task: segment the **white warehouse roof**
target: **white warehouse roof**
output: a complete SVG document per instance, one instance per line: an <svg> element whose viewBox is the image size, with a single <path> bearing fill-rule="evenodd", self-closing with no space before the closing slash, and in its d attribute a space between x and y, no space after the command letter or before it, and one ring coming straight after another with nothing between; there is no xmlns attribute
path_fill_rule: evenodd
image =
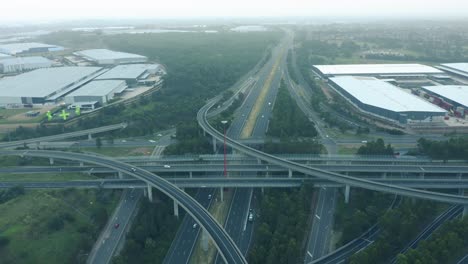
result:
<svg viewBox="0 0 468 264"><path fill-rule="evenodd" d="M122 52L119 52L106 49L91 49L89 50L84 50L76 52L75 53L76 55L81 56L89 60L96 61L96 62L103 61L124 60L129 59L144 60L146 61L146 57L141 55Z"/></svg>
<svg viewBox="0 0 468 264"><path fill-rule="evenodd" d="M103 80L108 79L118 79L122 80L127 79L136 79L142 75L147 71L156 72L160 68L160 64L129 64L125 65L119 65L115 67L98 77L97 79Z"/></svg>
<svg viewBox="0 0 468 264"><path fill-rule="evenodd" d="M52 65L52 61L49 60L43 57L37 56L32 56L30 57L12 57L0 60L0 64L6 66L10 65L27 64L48 64Z"/></svg>
<svg viewBox="0 0 468 264"><path fill-rule="evenodd" d="M447 63L445 64L441 64L441 69L451 72L467 76L468 78L468 63Z"/></svg>
<svg viewBox="0 0 468 264"><path fill-rule="evenodd" d="M444 97L460 104L466 107L468 107L468 86L446 85L443 85L439 86L425 86L423 87L424 89Z"/></svg>
<svg viewBox="0 0 468 264"><path fill-rule="evenodd" d="M105 96L114 91L116 92L122 92L126 87L125 81L117 80L104 80L102 81L93 81L87 84L67 95L67 97L82 96ZM117 91L114 90L118 88Z"/></svg>
<svg viewBox="0 0 468 264"><path fill-rule="evenodd" d="M424 65L418 64L352 64L348 65L314 65L322 74L327 75L360 75L383 74L438 74L443 73L442 71L432 67Z"/></svg>
<svg viewBox="0 0 468 264"><path fill-rule="evenodd" d="M0 45L0 53L3 53L13 55L19 54L25 52L36 49L47 49L48 51L63 50L63 47L41 43L31 42L27 43L16 43L6 44Z"/></svg>
<svg viewBox="0 0 468 264"><path fill-rule="evenodd" d="M329 79L339 86L362 103L396 112L446 112L446 111L416 96L406 92L395 86L381 80L371 77L339 76L341 77L334 77Z"/></svg>
<svg viewBox="0 0 468 264"><path fill-rule="evenodd" d="M36 70L9 78L0 79L0 96L17 97L45 97L54 93L65 89L83 80L102 69L99 67L60 67L56 68L45 68Z"/></svg>

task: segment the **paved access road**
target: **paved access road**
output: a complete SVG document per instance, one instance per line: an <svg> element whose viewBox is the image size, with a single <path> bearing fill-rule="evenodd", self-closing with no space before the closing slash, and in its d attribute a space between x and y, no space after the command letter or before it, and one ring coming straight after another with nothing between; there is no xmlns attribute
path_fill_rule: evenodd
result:
<svg viewBox="0 0 468 264"><path fill-rule="evenodd" d="M121 200L118 205L103 231L102 231L100 236L96 242L88 258L87 263L94 263L98 264L105 263L110 263L112 257L127 229L138 202L143 192L141 189L130 189L128 190L124 190Z"/></svg>

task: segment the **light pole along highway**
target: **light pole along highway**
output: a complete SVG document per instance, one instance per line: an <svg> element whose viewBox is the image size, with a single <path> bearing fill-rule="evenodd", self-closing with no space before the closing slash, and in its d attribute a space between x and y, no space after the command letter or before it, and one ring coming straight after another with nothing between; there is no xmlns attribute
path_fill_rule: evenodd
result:
<svg viewBox="0 0 468 264"><path fill-rule="evenodd" d="M331 172L318 169L277 157L249 147L230 138L226 137L225 138L227 145L249 156L290 169L290 176L293 170L307 175L329 180L351 186L363 188L375 191L379 191L412 197L431 200L448 203L463 204L468 208L468 197L427 191L403 187L390 184L385 184ZM224 139L222 134L211 126L208 121L207 116L208 111L219 101L219 97L215 97L207 102L207 104L201 108L197 114L197 121L204 131L219 141L223 141Z"/></svg>
<svg viewBox="0 0 468 264"><path fill-rule="evenodd" d="M231 264L248 263L237 246L227 233L210 214L209 212L194 199L179 188L160 177L148 171L142 169L136 168L131 165L105 157L78 153L58 151L32 150L25 151L23 150L0 150L0 155L19 156L26 156L48 158L63 159L84 162L106 167L129 175L144 181L149 185L156 188L178 202L207 232L212 238L218 250L225 262Z"/></svg>

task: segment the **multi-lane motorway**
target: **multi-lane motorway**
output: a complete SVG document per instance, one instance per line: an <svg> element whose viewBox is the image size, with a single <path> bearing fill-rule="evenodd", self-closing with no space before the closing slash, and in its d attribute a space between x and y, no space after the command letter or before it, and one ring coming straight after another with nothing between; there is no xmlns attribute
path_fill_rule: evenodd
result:
<svg viewBox="0 0 468 264"><path fill-rule="evenodd" d="M140 169L136 169L130 165L107 158L103 157L76 153L55 151L10 151L2 150L0 155L28 156L50 158L74 160L89 163L96 164L100 166L106 166L144 181L151 186L156 188L178 202L198 223L201 226L205 229L212 238L214 243L226 263L247 263L244 256L226 232L210 214L210 213L191 197L177 187L171 184L165 180L147 171Z"/></svg>

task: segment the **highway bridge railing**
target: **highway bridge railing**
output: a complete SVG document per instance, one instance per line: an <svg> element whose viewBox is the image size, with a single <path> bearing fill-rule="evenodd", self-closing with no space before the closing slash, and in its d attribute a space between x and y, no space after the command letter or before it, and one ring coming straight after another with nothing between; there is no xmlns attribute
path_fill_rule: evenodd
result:
<svg viewBox="0 0 468 264"><path fill-rule="evenodd" d="M209 100L207 104L201 108L197 114L197 120L202 129L216 139L221 142L225 141L230 147L247 155L272 164L283 166L293 171L297 171L306 175L313 176L333 181L351 186L356 187L406 196L437 201L442 202L460 204L468 204L468 197L414 189L388 184L375 182L321 170L310 167L274 156L246 146L228 137L225 138L223 134L212 127L209 123L206 114L208 111L219 99L212 100Z"/></svg>

